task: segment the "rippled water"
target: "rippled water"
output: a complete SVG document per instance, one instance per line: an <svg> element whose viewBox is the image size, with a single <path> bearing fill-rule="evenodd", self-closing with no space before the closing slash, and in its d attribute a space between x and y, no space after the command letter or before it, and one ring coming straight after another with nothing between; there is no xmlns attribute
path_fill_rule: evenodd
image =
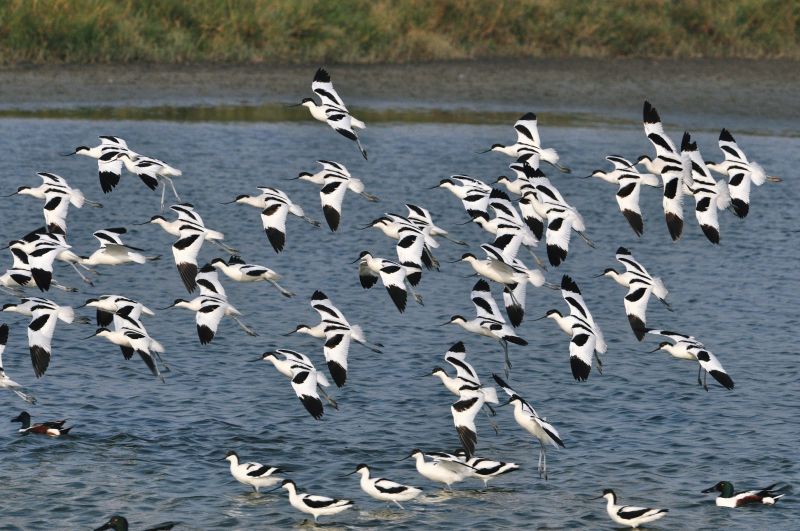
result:
<svg viewBox="0 0 800 531"><path fill-rule="evenodd" d="M99 339L83 340L95 327L58 324L52 364L43 380L34 380L25 343L25 317L2 314L12 328L4 368L37 395L40 404L29 408L35 420L70 417L74 434L58 439L19 436L6 420L0 482L0 525L3 529L92 528L114 513L126 514L134 528L175 519L193 529L297 526L305 517L290 507L283 492L257 496L231 478L223 454L234 449L245 459L286 467L303 491L354 499L358 508L321 521L348 528L609 528L603 501L590 499L606 488L616 488L622 502L671 508L659 528L789 529L800 519L800 503L792 492L775 507L725 511L700 491L725 478L744 488L798 480L797 347L798 251L796 161L798 138L735 135L744 149L785 182L754 190L750 216L744 221L722 215L722 246L708 244L690 214L683 239L674 245L667 236L657 190L644 190L645 236L638 240L617 210L612 185L549 173L555 184L584 215L595 250L576 238L567 263L545 273L555 283L564 272L575 277L609 344L604 373L577 384L568 370L568 338L549 320L532 322L550 308L565 308L558 291L529 289L527 318L518 331L531 345L512 348L512 383L560 432L568 448L549 452L550 480L539 480L536 471L538 444L515 424L509 407L498 410L499 436L481 415L477 455L519 463L522 470L494 481L488 489L471 479L447 494L417 474L411 461L397 462L412 449L453 450L458 441L448 409L454 399L436 379L420 377L438 364L452 342L465 341L469 359L484 380L502 369L502 351L496 343L439 324L455 313L471 315L469 266L449 263L465 250L444 240L437 252L442 271L425 274L420 288L426 303L398 315L383 289L361 290L353 261L364 248L392 259L393 243L376 231L356 230L384 212L403 213L405 201L428 206L438 223L476 248L488 238L476 225L458 225L466 219L459 202L445 190L426 190L453 172L491 179L508 170L501 154L474 155L475 150L510 138L510 126L380 124L363 133L371 161L361 160L354 146L317 123L195 123L0 119L4 150L0 163L2 194L22 184L38 184L35 171L58 172L106 208L70 210L69 241L83 255L96 248L91 233L102 227L128 226L128 243L163 255L163 260L145 265L102 269L94 288L83 286L69 267L59 266L58 279L81 288L81 294L49 293L56 302L77 306L92 294L122 293L157 309L186 294L170 257L172 238L154 226L134 227L157 212L159 199L129 174L112 194L102 196L92 160L57 156L79 144L93 144L98 134L122 135L138 151L162 158L185 171L176 182L179 192L251 262L265 264L285 275L285 286L299 295L287 301L265 284L241 285L223 279L230 299L260 335L248 338L227 318L211 346L199 346L192 313L172 308L144 321L151 334L165 345L172 371L162 385L136 359L125 363L116 347ZM266 350L285 346L308 353L322 369L321 343L309 337L281 336L302 322L317 322L307 299L321 288L370 339L385 344L383 355L353 345L347 386L333 391L341 410L327 408L323 421L314 421L295 398L289 382L268 364L246 363ZM651 302L648 323L695 335L716 353L737 384L732 393L711 382L709 393L696 385L696 365L650 351L656 342L638 343L630 331L622 305L624 290L608 278L591 278L614 263L617 246L627 245L651 272L664 278L675 313ZM317 157L342 161L382 202L372 203L348 194L339 234L290 219L285 253L276 256L266 242L255 208L218 204L259 185L280 186L311 215L321 220L317 189L309 183L283 180L314 168ZM608 152L634 157L651 149L638 126L547 127L541 133L579 177L602 165ZM425 497L399 512L361 493L356 476L342 477L364 461L380 475L425 488ZM29 197L2 198L0 237L4 242L41 225L40 204ZM14 417L25 404L7 392L0 403L0 419ZM714 133L697 135L705 158L719 158ZM206 244L200 258L210 261L219 251Z"/></svg>

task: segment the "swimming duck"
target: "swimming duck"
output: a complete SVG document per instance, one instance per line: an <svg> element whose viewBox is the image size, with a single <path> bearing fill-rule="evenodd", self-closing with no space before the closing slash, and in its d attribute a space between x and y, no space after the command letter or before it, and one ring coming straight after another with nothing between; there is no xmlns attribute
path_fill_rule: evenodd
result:
<svg viewBox="0 0 800 531"><path fill-rule="evenodd" d="M108 529L111 529L115 531L128 531L129 527L128 521L125 517L117 515L113 515L104 525L95 529L94 531L100 531ZM165 522L149 528L142 531L166 531L171 529L178 523L174 522Z"/></svg>
<svg viewBox="0 0 800 531"><path fill-rule="evenodd" d="M737 492L734 492L734 486L731 482L725 481L720 481L715 485L702 491L704 493L718 492L720 493L716 500L716 506L734 508L749 504L761 504L772 505L785 494L779 494L772 490L777 485L774 484L762 489Z"/></svg>
<svg viewBox="0 0 800 531"><path fill-rule="evenodd" d="M62 420L35 424L31 425L31 417L29 413L24 411L10 421L12 422L20 422L22 425L18 433L25 434L32 433L56 437L69 432L73 427L64 428L63 426L67 420Z"/></svg>

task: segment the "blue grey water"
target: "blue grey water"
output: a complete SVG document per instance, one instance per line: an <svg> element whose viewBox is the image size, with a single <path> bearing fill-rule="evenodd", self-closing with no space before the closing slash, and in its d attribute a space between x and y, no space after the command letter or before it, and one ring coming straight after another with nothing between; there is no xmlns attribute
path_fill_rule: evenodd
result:
<svg viewBox="0 0 800 531"><path fill-rule="evenodd" d="M371 159L364 162L353 145L321 124L1 119L0 193L11 193L20 184L38 185L37 171L57 172L105 208L70 209L69 241L83 255L96 245L91 232L104 227L128 226L127 242L164 257L151 264L99 268L94 288L83 284L69 267L58 265L57 278L81 293L49 292L49 298L76 307L93 294L121 293L158 309L186 295L169 252L173 238L154 226L133 226L159 212L159 197L128 173L112 194L98 189L95 161L79 157L59 157L79 144L93 145L100 133L128 139L135 150L161 158L184 170L175 181L182 198L194 204L209 227L222 231L250 263L262 263L283 274L285 286L298 295L286 300L267 284L240 285L223 278L230 299L259 336L248 337L230 319L223 322L212 344L201 347L195 333L194 314L177 308L144 320L149 332L165 345L171 370L163 385L136 359L124 361L117 347L98 338L83 340L95 326L58 324L46 377L36 381L32 373L26 344L26 317L3 313L2 320L11 326L4 368L40 399L30 408L10 392L0 400L0 529L93 529L115 513L127 515L134 529L172 519L182 522L186 529L290 528L306 518L290 507L284 491L257 496L233 480L223 459L227 450L236 450L243 459L281 466L303 491L355 500L357 508L323 519L327 528L611 528L603 500L594 499L604 488L615 488L622 503L670 508L668 516L652 527L664 529L796 529L800 504L794 491L774 506L735 510L716 508L712 497L699 492L722 479L751 488L776 482L798 483L798 138L737 133L735 123L711 124L696 135L705 159L718 159L715 125L732 127L740 146L771 173L785 178L753 190L750 217L741 220L721 214L722 244L714 247L703 237L689 207L683 239L674 243L669 239L656 189L642 190L645 236L637 239L614 204L615 187L597 180L576 179L603 165L610 152L633 158L652 149L637 124L598 127L539 126L546 142L573 168L572 177L544 169L584 217L596 250L575 237L565 265L545 271L552 282L570 273L579 285L608 342L603 373L579 384L570 375L567 338L550 320L532 321L550 308L566 309L558 291L529 288L527 316L518 333L529 340L529 347L512 346L511 384L559 429L567 448L548 452L550 480L539 479L536 471L538 444L513 421L511 408L499 408L499 435L479 415L477 455L521 464L520 470L483 486L478 480L457 484L451 494L418 475L411 460L401 461L414 448L452 451L459 444L449 411L454 397L435 379L421 377L441 362L448 346L463 339L469 359L485 382L502 369L502 350L497 343L442 325L452 315L474 312L468 295L475 280L467 263L448 263L466 250L444 240L436 251L441 272L425 272L420 286L424 307L410 302L406 313L398 314L382 287L362 290L354 263L360 251L393 258L394 244L376 230L357 230L384 212L404 213L404 202L430 208L437 223L468 242L474 252L488 237L467 219L457 198L442 190L428 190L443 178L459 172L490 180L508 171L506 158L474 151L513 138L511 126L374 123L362 134ZM268 363L248 363L264 351L284 347L306 352L324 370L321 343L306 336L282 336L300 323L316 323L317 315L307 304L314 289L324 290L352 322L386 348L377 355L355 344L351 348L347 385L332 392L341 407L314 421L294 396L289 382ZM662 353L648 353L658 342L650 338L640 344L632 335L621 304L625 290L607 278L592 278L610 266L619 245L627 246L652 273L664 278L675 311L651 301L647 324L695 335L719 358L737 385L729 392L709 379L709 392L696 385L697 365ZM317 188L310 183L286 180L325 158L343 162L382 201L370 204L360 197L348 194L339 233L289 218L287 244L282 255L272 251L260 226L258 210L240 205L220 205L234 195L256 193L256 186L279 186L308 213L322 220ZM424 496L401 512L360 492L357 476L342 477L364 461L375 473L424 488ZM30 197L2 198L0 237L5 242L41 225L41 204ZM75 427L68 438L18 435L8 420L26 406L36 421L67 417ZM220 254L216 246L204 245L200 259L208 261Z"/></svg>

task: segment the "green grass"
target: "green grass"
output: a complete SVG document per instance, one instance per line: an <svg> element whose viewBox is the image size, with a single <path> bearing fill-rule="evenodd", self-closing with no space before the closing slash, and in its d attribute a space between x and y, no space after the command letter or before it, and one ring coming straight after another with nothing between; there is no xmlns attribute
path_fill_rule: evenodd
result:
<svg viewBox="0 0 800 531"><path fill-rule="evenodd" d="M168 63L207 62L266 63L270 64L407 62L471 58L520 57L644 57L787 58L800 59L800 2L795 0L516 0L492 2L485 0L0 0L0 63Z"/></svg>

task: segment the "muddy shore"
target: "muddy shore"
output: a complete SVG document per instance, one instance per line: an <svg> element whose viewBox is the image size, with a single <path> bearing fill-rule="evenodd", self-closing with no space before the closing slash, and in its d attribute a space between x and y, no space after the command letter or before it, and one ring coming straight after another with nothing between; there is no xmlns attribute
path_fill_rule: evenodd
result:
<svg viewBox="0 0 800 531"><path fill-rule="evenodd" d="M337 65L329 67L337 88L351 107L402 109L406 108L463 109L474 111L527 111L562 113L591 113L614 119L637 119L642 100L651 99L673 121L696 123L715 117L734 117L741 125L756 131L779 131L791 134L800 115L800 63L787 60L661 60L633 59L611 60L564 59L550 60L457 61L403 65ZM0 68L0 111L93 107L248 105L295 102L308 95L315 66L227 65L72 65L64 66L20 66Z"/></svg>

